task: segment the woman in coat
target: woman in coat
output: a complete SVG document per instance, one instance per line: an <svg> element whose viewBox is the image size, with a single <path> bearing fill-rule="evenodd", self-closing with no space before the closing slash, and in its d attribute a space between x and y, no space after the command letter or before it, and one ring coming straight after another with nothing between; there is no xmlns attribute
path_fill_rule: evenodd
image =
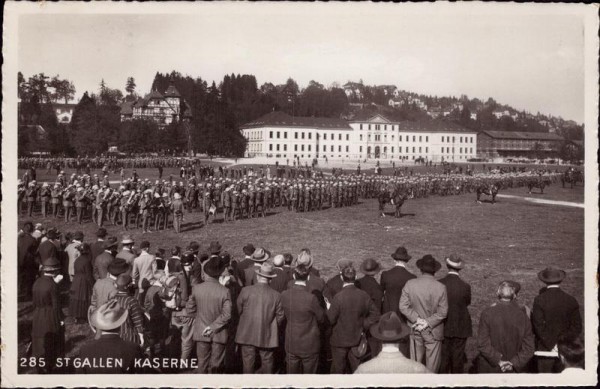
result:
<svg viewBox="0 0 600 389"><path fill-rule="evenodd" d="M42 268L42 276L35 281L32 292L33 311L31 336L32 340L32 357L36 357L38 361L44 360L44 366L38 365L38 372L52 372L56 362L56 358L62 356L64 341L64 336L63 325L64 327L63 315L60 304L58 284L62 279L60 272L61 267L59 260L53 257L47 260Z"/></svg>
<svg viewBox="0 0 600 389"><path fill-rule="evenodd" d="M82 243L77 248L81 255L74 261L74 275L70 289L69 310L70 315L75 318L77 324L82 324L87 322L87 315L91 300L93 286L94 284L93 271L90 245L86 243Z"/></svg>

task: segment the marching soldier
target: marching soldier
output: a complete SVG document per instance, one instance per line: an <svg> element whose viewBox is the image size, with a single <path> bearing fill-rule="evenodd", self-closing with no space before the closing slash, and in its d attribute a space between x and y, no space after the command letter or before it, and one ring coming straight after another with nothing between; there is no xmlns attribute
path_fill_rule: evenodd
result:
<svg viewBox="0 0 600 389"><path fill-rule="evenodd" d="M183 220L184 206L179 193L175 193L174 198L171 205L171 209L174 216L173 225L176 233L181 233L181 225Z"/></svg>
<svg viewBox="0 0 600 389"><path fill-rule="evenodd" d="M76 189L75 200L75 205L77 217L77 222L82 225L84 211L87 205L87 195L84 191L84 187L80 186Z"/></svg>
<svg viewBox="0 0 600 389"><path fill-rule="evenodd" d="M51 195L51 191L49 187L48 183L44 183L41 190L40 195L42 211L42 215L45 219L47 217L49 210L49 206Z"/></svg>
<svg viewBox="0 0 600 389"><path fill-rule="evenodd" d="M28 187L25 194L27 203L27 213L30 218L31 216L36 202L38 191L35 180L32 180L34 181L29 182Z"/></svg>

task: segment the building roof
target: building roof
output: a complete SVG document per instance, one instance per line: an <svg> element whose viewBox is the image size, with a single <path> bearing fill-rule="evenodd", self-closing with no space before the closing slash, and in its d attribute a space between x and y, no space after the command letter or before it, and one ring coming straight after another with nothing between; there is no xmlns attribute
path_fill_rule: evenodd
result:
<svg viewBox="0 0 600 389"><path fill-rule="evenodd" d="M526 140L542 140L559 141L564 139L560 136L554 133L532 132L523 132L501 131L485 131L481 132L493 138L498 139Z"/></svg>
<svg viewBox="0 0 600 389"><path fill-rule="evenodd" d="M421 132L451 132L455 133L459 132L472 133L476 133L476 131L470 130L452 122L443 120L424 120L422 121L403 121L398 123L400 131Z"/></svg>
<svg viewBox="0 0 600 389"><path fill-rule="evenodd" d="M167 97L181 97L181 95L174 85L172 82L164 93L164 96Z"/></svg>
<svg viewBox="0 0 600 389"><path fill-rule="evenodd" d="M302 117L292 116L280 111L273 111L255 120L242 125L241 128L268 127L298 127L322 129L339 129L350 130L352 129L346 121L344 120L334 118Z"/></svg>
<svg viewBox="0 0 600 389"><path fill-rule="evenodd" d="M135 102L128 101L130 102L124 102L120 104L121 114L126 115L132 115L133 113L133 104L134 106Z"/></svg>

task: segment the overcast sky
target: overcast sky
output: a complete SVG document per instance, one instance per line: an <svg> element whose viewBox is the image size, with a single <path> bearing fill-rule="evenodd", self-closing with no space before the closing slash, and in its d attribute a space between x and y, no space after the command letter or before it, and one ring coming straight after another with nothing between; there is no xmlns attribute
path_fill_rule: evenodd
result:
<svg viewBox="0 0 600 389"><path fill-rule="evenodd" d="M139 94L148 93L155 73L174 70L218 83L226 73L255 74L259 85L265 82L282 83L290 76L303 88L313 79L328 86L332 83L363 80L365 84L393 84L404 90L441 96L465 94L483 99L490 97L519 109L545 113L582 122L584 117L583 22L578 16L556 16L527 11L504 14L492 12L474 15L465 8L405 7L399 4L347 4L278 5L238 4L198 6L195 15L190 12L169 14L23 15L19 24L19 69L27 77L40 72L73 80L79 98L84 91L96 91L102 77L110 87L124 90L127 77L134 76Z"/></svg>

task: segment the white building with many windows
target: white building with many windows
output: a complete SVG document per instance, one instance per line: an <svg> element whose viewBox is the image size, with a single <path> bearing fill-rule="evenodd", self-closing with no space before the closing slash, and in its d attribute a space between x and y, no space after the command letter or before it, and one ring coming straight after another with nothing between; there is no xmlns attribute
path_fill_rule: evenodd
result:
<svg viewBox="0 0 600 389"><path fill-rule="evenodd" d="M364 115L349 121L337 119L306 117L293 117L282 112L272 112L256 120L242 126L241 131L247 140L246 157L295 158L362 159L390 160L403 161L464 162L476 156L477 148L477 133L448 122L440 121L413 122L407 121L394 122L380 114Z"/></svg>

